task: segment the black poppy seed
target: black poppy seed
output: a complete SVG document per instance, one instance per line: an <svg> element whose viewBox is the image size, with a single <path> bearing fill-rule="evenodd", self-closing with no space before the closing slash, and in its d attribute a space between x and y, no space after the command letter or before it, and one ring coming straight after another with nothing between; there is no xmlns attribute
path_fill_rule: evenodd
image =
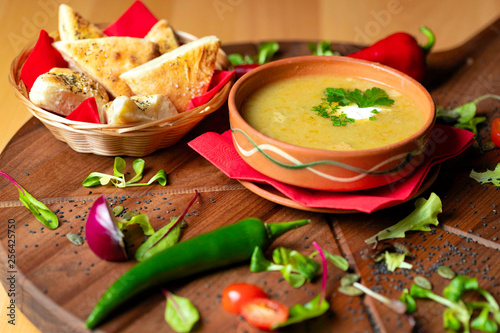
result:
<svg viewBox="0 0 500 333"><path fill-rule="evenodd" d="M24 243L24 247L27 248L29 246L25 244Z"/></svg>
<svg viewBox="0 0 500 333"><path fill-rule="evenodd" d="M38 247L38 244L34 244L34 247Z"/></svg>

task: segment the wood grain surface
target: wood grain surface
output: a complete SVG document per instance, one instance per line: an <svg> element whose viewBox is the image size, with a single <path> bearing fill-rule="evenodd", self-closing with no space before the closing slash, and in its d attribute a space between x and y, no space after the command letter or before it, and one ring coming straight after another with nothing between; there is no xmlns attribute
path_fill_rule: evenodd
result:
<svg viewBox="0 0 500 333"><path fill-rule="evenodd" d="M484 0L479 3L473 0L457 1L450 0L437 2L431 0L413 1L373 1L368 3L362 0L320 1L275 1L271 3L265 0L249 1L199 0L186 2L178 0L165 1L145 0L146 5L159 17L166 17L178 28L200 36L207 34L216 34L226 43L274 39L305 40L326 40L369 43L397 30L416 32L420 25L425 24L433 28L438 36L436 50L440 51L458 46L489 24L500 14L500 3L495 0ZM15 98L6 78L10 61L25 44L35 39L40 27L52 32L57 26L54 4L60 1L45 0L16 1L0 0L0 8L2 48L0 74L5 79L0 81L3 106L0 111L3 120L0 124L0 149L4 148L8 141L31 116ZM459 63L455 52L444 57L430 56L437 72L433 97L440 103L451 105L467 101L483 93L499 92L498 71L498 59L491 61L491 53L487 59L477 54L472 58L453 75L449 75L449 63ZM483 232L486 227L478 222L479 210L474 211L477 201L482 202L482 212L491 220L491 205L498 202L498 194L489 189L472 196L467 201L469 188L478 184L454 184L454 175L447 178L441 176L436 186L446 186L444 191L450 198L446 204L460 212L454 218L455 223L447 221L444 228L445 232L451 231L460 237L471 236L473 240L482 242L489 247L496 246L490 234ZM106 22L120 14L132 1L106 1L106 10L102 10L102 1L90 0L84 2L66 1L87 17L97 22ZM33 140L41 146L45 139L49 141L48 149L64 147L59 143L50 143L50 136L39 135L40 125L32 119L9 146L9 158L24 152ZM58 178L52 164L38 161L39 151L25 158L34 164L30 168L46 168L37 176L55 176L58 181L56 186L61 192L54 195L60 199L68 179ZM18 311L16 326L8 325L5 317L0 322L0 332L35 332L39 331ZM364 309L364 304L355 298L347 308L348 313L337 313L332 316L359 321L350 314ZM468 156L480 167L492 167L499 158L491 153L486 157ZM65 267L62 263L60 270L52 272L50 286L57 286L72 278L65 275ZM15 192L8 187L3 189L1 199L2 205L18 204ZM240 211L276 209L266 201L255 197L252 205ZM28 313L29 317L44 317L48 320L63 315L51 313L57 309L56 304L49 304L52 308L47 311ZM44 297L43 290L27 281L24 287L38 297ZM4 310L9 303L5 290L0 290L0 304ZM453 201L455 191L464 191L464 198L458 206ZM2 209L2 216L23 210L16 206ZM485 102L479 108L490 115L495 106ZM33 241L36 234L21 234L19 240ZM457 177L467 183L467 164ZM45 199L53 198L54 192L35 191ZM18 302L31 304L35 299L26 293L26 299L20 297ZM381 16L395 4L401 5L390 16ZM392 221L405 214L395 209L391 211ZM244 190L237 184L231 184L231 194ZM23 175L26 171L11 162L10 167ZM475 49L495 48L489 44L475 44ZM334 297L332 309L342 309L342 301L339 305ZM212 174L218 172L205 164L204 168ZM459 229L455 226L466 222L472 225ZM0 169L4 170L6 158L3 154ZM30 183L34 177L25 179L21 177L20 181ZM374 328L370 323L365 322L368 332ZM72 331L59 328L47 332ZM178 198L180 206L188 199ZM170 170L179 167L176 160ZM40 184L38 180L33 188L37 189ZM435 327L441 327L437 318ZM326 217L314 214L321 220ZM480 267L473 268L477 274ZM247 270L240 270L247 276ZM74 160L80 159L70 154ZM244 323L237 324L244 328ZM75 319L70 316L64 319ZM333 217L327 217L334 222Z"/></svg>
<svg viewBox="0 0 500 333"><path fill-rule="evenodd" d="M101 187L90 190L81 186L81 181L92 171L112 172L113 158L74 153L67 145L58 141L36 120L32 119L17 133L0 157L0 169L6 171L33 194L58 212L62 225L55 231L44 229L17 200L17 191L4 179L0 180L2 195L0 214L2 221L15 220L17 241L16 246L17 291L20 308L42 332L85 332L83 322L100 296L112 282L134 263L112 263L99 260L86 245L77 248L64 235L81 229L93 200L103 193L114 203L147 213L156 229L183 208L197 189L202 195L192 208L195 212L187 218L189 227L183 232L183 240L249 216L255 216L272 223L310 217L312 223L306 227L289 233L274 243L272 247L281 245L307 253L312 252L311 242L315 240L328 251L346 256L353 272L360 273L362 283L390 297L399 297L402 288L411 286L413 276L425 275L439 293L447 282L434 272L438 265L446 264L457 272L477 277L481 285L498 298L500 289L494 278L499 275L499 266L494 264L500 257L498 218L496 206L500 205L500 196L494 186L481 186L467 176L472 168L492 168L500 161L498 149L478 155L471 149L451 163L446 163L437 181L430 189L442 197L444 210L440 217L441 226L428 233L410 233L405 241L412 251L413 270L390 273L369 259L370 248L363 241L380 230L397 222L412 210L412 202L373 214L329 215L299 211L274 204L251 193L235 181L229 179L187 146L189 140L208 130L221 132L227 129L227 110L223 108L209 117L176 146L155 153L146 158L146 179L163 167L169 175L169 185L122 190L111 187ZM222 311L219 298L225 286L233 282L248 282L260 285L274 298L286 304L305 303L321 289L319 279L295 291L276 272L250 273L246 263L169 284L167 288L182 296L190 298L200 311L202 319L195 332L257 332L240 318ZM439 86L431 92L437 104L447 106L465 102L482 94L499 92L498 83L500 52L499 21L469 44L451 53L434 54L430 64L448 64L440 68L447 78L429 77L426 84ZM409 332L411 328L408 317L397 315L369 297L350 297L338 293L339 279L344 273L332 266L329 270L327 293L332 308L327 315L283 331L296 332L391 332ZM136 332L171 331L163 318L165 299L157 290L153 290L130 303L98 329L105 332ZM421 302L415 317L419 330L432 331L441 327L442 307L432 302ZM307 44L299 42L281 42L281 58L307 53ZM488 121L500 115L498 102L482 102L477 110L488 117ZM225 46L225 52L254 53L256 48L255 43ZM0 253L2 284L7 284L6 253ZM7 250L7 228L0 229L1 251ZM334 49L347 53L357 47L336 43ZM478 139L487 138L489 127L484 126ZM130 165L134 158L125 158ZM457 61L462 57L468 61Z"/></svg>

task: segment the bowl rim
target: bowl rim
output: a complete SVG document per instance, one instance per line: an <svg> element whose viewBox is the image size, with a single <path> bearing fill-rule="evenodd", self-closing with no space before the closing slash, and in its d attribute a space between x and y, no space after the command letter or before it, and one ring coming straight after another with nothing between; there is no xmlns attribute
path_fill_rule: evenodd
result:
<svg viewBox="0 0 500 333"><path fill-rule="evenodd" d="M230 116L234 117L240 122L252 130L255 135L264 140L290 150L301 151L308 154L316 154L327 155L333 157L358 157L376 155L402 147L421 137L432 128L435 122L436 116L435 104L429 92L417 81L411 77L391 67L370 61L342 56L320 56L311 55L305 56L292 57L274 61L260 66L247 73L237 80L231 89L228 99L228 107ZM368 149L350 150L332 150L304 147L278 140L259 132L244 120L236 106L235 98L240 87L248 80L256 76L262 75L270 68L308 62L337 62L352 63L383 71L400 78L415 86L423 95L431 108L429 117L419 130L407 138L391 144Z"/></svg>

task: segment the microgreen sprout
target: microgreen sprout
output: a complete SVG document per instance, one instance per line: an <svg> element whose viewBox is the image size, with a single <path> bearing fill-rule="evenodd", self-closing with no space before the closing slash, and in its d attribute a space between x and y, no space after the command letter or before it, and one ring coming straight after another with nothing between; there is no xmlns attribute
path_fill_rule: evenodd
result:
<svg viewBox="0 0 500 333"><path fill-rule="evenodd" d="M335 255L323 249L323 253L326 259L331 263L340 269L346 272L349 268L349 264L347 260L341 256ZM320 252L316 251L309 255L309 258L313 258Z"/></svg>
<svg viewBox="0 0 500 333"><path fill-rule="evenodd" d="M331 42L327 41L320 41L315 44L314 42L309 42L308 45L310 51L313 55L322 56L337 56L341 55L337 52L333 52Z"/></svg>
<svg viewBox="0 0 500 333"><path fill-rule="evenodd" d="M406 307L405 303L399 300L391 299L382 295L359 283L359 275L355 274L346 274L341 280L341 287L339 287L339 291L347 295L352 296L359 296L363 294L363 293L372 297L379 301L390 309L399 314L406 313Z"/></svg>
<svg viewBox="0 0 500 333"><path fill-rule="evenodd" d="M11 177L6 173L0 170L0 174L6 178L13 184L16 186L19 192L19 199L24 206L29 209L36 219L42 223L45 226L51 229L55 229L59 226L59 222L56 214L50 210L47 206L35 198L22 187Z"/></svg>
<svg viewBox="0 0 500 333"><path fill-rule="evenodd" d="M398 299L401 301L406 305L406 313L410 314L416 311L417 309L416 302L414 298L410 294L408 290L408 289L405 288L400 298Z"/></svg>
<svg viewBox="0 0 500 333"><path fill-rule="evenodd" d="M276 42L270 41L272 42L267 42L260 44L257 48L257 56L250 56L246 55L244 56L240 54L229 54L228 59L234 67L235 66L250 64L257 64L261 65L266 63L270 61L279 49L279 44Z"/></svg>
<svg viewBox="0 0 500 333"><path fill-rule="evenodd" d="M276 248L273 252L273 259L274 263L266 259L263 252L259 247L256 246L251 258L250 271L254 272L271 271L280 271L285 279L292 286L296 288L301 287L306 281L309 282L313 279L319 270L320 266L317 262L310 258L301 254L300 252L282 247Z"/></svg>
<svg viewBox="0 0 500 333"><path fill-rule="evenodd" d="M321 293L321 297L318 305L320 306L324 299L325 299L325 295L327 276L327 263L326 258L322 250L315 240L312 244L316 248L319 253L322 260L322 271L323 269L322 278Z"/></svg>
<svg viewBox="0 0 500 333"><path fill-rule="evenodd" d="M92 172L82 183L83 186L88 187L92 187L109 184L110 182L115 186L119 188L138 186L145 186L150 185L156 180L160 185L165 186L167 183L167 177L166 172L162 169L157 172L147 183L138 183L142 178L143 172L145 165L145 161L141 159L137 159L134 161L132 166L135 173L134 177L127 181L125 178L125 174L126 162L120 157L115 157L113 171L113 175L106 174L98 172Z"/></svg>
<svg viewBox="0 0 500 333"><path fill-rule="evenodd" d="M449 329L457 330L457 323L460 323L463 328L464 332L470 332L470 327L469 323L470 319L470 314L468 309L464 302L460 300L461 301L454 302L444 297L438 295L428 289L422 288L415 284L413 284L410 289L410 294L414 299L421 298L425 298L430 299L447 307L448 308L443 317L444 324L444 328Z"/></svg>
<svg viewBox="0 0 500 333"><path fill-rule="evenodd" d="M423 288L415 284L411 286L409 295L414 298L427 298L448 307L443 313L443 322L444 328L454 331L462 330L469 333L471 328L485 332L497 332L500 321L500 308L497 302L489 292L478 286L477 278L473 278L463 275L457 275L443 291L443 296L439 296L428 289ZM469 291L477 291L487 302L466 302L461 299L464 294ZM407 292L404 291L400 299L404 300L408 305L408 299ZM473 310L480 310L480 314L471 321ZM491 312L493 319L489 318Z"/></svg>
<svg viewBox="0 0 500 333"><path fill-rule="evenodd" d="M322 276L321 292L313 299L304 305L300 304L296 304L289 309L289 317L286 322L280 324L274 325L271 329L276 329L282 327L287 326L307 320L313 318L318 317L325 313L330 307L329 303L325 299L326 290L327 274L327 263L326 258L322 250L319 245L315 242L313 242L313 245L317 250L321 257L322 261L322 267L323 271Z"/></svg>
<svg viewBox="0 0 500 333"><path fill-rule="evenodd" d="M377 300L388 307L390 309L395 312L399 314L402 314L406 312L406 305L402 301L394 299L391 299L380 294L375 292L369 288L358 282L354 282L353 285L356 288L362 291L367 295L368 295Z"/></svg>

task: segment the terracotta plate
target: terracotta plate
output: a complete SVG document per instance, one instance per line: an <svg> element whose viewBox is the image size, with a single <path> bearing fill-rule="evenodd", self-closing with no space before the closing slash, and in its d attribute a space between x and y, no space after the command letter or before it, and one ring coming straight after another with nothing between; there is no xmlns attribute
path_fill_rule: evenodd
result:
<svg viewBox="0 0 500 333"><path fill-rule="evenodd" d="M347 210L326 208L314 207L307 207L300 204L287 197L270 185L239 180L242 185L252 192L272 202L288 207L306 211L336 214L345 214L360 213L360 211L354 210ZM416 193L405 201L400 203L393 203L381 209L389 208L411 200L426 191L435 181L439 173L441 166L439 164L432 167Z"/></svg>

